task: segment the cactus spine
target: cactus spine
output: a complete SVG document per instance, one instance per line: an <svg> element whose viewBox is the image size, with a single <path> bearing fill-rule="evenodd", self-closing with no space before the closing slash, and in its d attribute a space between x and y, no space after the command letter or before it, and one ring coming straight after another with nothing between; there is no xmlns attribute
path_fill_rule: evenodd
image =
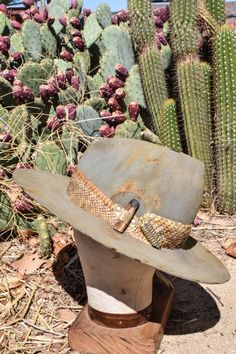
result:
<svg viewBox="0 0 236 354"><path fill-rule="evenodd" d="M206 0L206 5L208 10L220 25L224 23L226 19L225 12L225 1L223 0Z"/></svg>
<svg viewBox="0 0 236 354"><path fill-rule="evenodd" d="M147 105L152 117L151 125L155 133L160 134L161 130L161 126L160 122L163 102L168 98L164 72L161 60L160 52L155 43L155 30L151 4L150 0L129 0L128 5L131 22L131 32L134 42L141 51L139 57L140 72L146 101L147 101Z"/></svg>
<svg viewBox="0 0 236 354"><path fill-rule="evenodd" d="M182 151L179 129L177 122L176 105L175 101L172 99L167 99L164 103L163 107L162 118L161 124L162 128L161 140L164 145L176 151Z"/></svg>
<svg viewBox="0 0 236 354"><path fill-rule="evenodd" d="M177 76L180 99L188 151L192 156L202 161L205 165L205 190L211 192L211 178L212 160L211 137L210 93L210 67L205 63L200 62L198 55L198 48L197 41L198 37L197 20L197 0L188 0L187 2L182 0L173 0L171 3L170 14L173 30L171 34L171 38L176 58L178 58L177 67Z"/></svg>
<svg viewBox="0 0 236 354"><path fill-rule="evenodd" d="M216 129L215 133L216 145L217 184L218 200L218 210L225 213L233 214L236 210L236 118L236 59L236 31L225 24L221 27L217 33L214 44L214 52L213 54L214 62L215 115L216 119L215 124Z"/></svg>

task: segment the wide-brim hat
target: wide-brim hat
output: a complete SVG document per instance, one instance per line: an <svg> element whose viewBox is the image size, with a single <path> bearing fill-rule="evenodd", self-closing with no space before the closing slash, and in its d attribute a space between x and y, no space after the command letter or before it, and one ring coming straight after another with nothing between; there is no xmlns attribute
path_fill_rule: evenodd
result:
<svg viewBox="0 0 236 354"><path fill-rule="evenodd" d="M130 139L113 138L99 140L91 144L85 152L79 162L79 170L108 197L113 201L124 207L134 198L140 202L140 206L137 212L137 216L150 212L159 216L185 224L191 224L195 217L202 199L204 167L201 162L182 153L178 153L160 145L156 145L151 143ZM107 247L130 258L148 265L158 270L189 280L206 283L223 283L230 279L229 273L222 263L195 239L189 236L182 248L172 249L161 248L157 249L152 246L130 236L127 232L121 233L117 232L110 225L94 215L73 203L68 192L68 188L71 178L44 171L34 170L16 170L13 175L16 182L34 199L40 204L48 209L60 219L70 224L74 229Z"/></svg>

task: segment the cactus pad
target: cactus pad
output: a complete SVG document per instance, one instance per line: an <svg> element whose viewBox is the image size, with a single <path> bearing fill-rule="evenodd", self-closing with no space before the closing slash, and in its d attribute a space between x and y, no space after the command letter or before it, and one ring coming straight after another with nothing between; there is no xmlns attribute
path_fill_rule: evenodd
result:
<svg viewBox="0 0 236 354"><path fill-rule="evenodd" d="M29 63L24 64L19 71L18 74L17 78L22 81L23 84L31 88L35 96L39 96L39 87L42 83L43 85L44 78L45 73L40 64L31 62L27 62Z"/></svg>
<svg viewBox="0 0 236 354"><path fill-rule="evenodd" d="M142 87L141 79L139 71L139 67L136 63L135 65L133 65L129 73L129 75L125 83L125 95L126 93L125 100L126 104L128 105L129 103L134 101L138 103L141 107L146 108L146 107L143 90Z"/></svg>
<svg viewBox="0 0 236 354"><path fill-rule="evenodd" d="M40 30L42 42L43 51L51 58L53 58L56 56L57 52L57 41L56 39L50 30L47 24L44 24L44 25L40 27Z"/></svg>
<svg viewBox="0 0 236 354"><path fill-rule="evenodd" d="M66 172L67 160L63 150L58 146L57 146L55 142L44 142L39 144L36 148L35 165L38 169L43 170L49 171L55 173L63 174L63 176Z"/></svg>
<svg viewBox="0 0 236 354"><path fill-rule="evenodd" d="M22 31L23 45L24 47L26 56L30 59L37 62L41 60L42 54L42 46L40 30L40 25L33 20L27 20L23 22Z"/></svg>
<svg viewBox="0 0 236 354"><path fill-rule="evenodd" d="M4 31L6 24L6 17L4 13L2 12L0 12L0 35L2 35Z"/></svg>
<svg viewBox="0 0 236 354"><path fill-rule="evenodd" d="M17 32L12 35L10 40L11 42L10 53L17 52L24 53L24 49L22 36L20 32Z"/></svg>
<svg viewBox="0 0 236 354"><path fill-rule="evenodd" d="M88 48L92 46L94 44L101 34L103 29L102 28L97 21L96 14L94 13L90 15L86 20L84 27L83 35L85 40L86 46Z"/></svg>
<svg viewBox="0 0 236 354"><path fill-rule="evenodd" d="M93 136L98 134L102 121L98 114L92 107L85 105L78 105L77 108L76 121L75 119L74 123L76 127L81 129L85 135L86 134L89 138L89 136Z"/></svg>
<svg viewBox="0 0 236 354"><path fill-rule="evenodd" d="M110 7L105 3L101 3L101 5L100 3L96 9L96 17L101 27L104 28L112 24L111 20L112 14Z"/></svg>
<svg viewBox="0 0 236 354"><path fill-rule="evenodd" d="M8 130L11 136L12 136L15 143L19 144L23 142L27 142L31 135L30 118L27 108L25 105L20 105L16 107L11 111L11 112L8 119Z"/></svg>

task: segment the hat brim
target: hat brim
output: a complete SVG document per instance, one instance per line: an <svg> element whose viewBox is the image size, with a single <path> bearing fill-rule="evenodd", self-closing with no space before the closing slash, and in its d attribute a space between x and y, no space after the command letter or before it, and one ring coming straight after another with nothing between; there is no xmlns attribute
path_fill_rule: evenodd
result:
<svg viewBox="0 0 236 354"><path fill-rule="evenodd" d="M220 261L198 242L190 237L186 243L184 249L177 249L173 250L163 249L157 249L131 237L125 233L121 234L117 232L109 225L93 215L80 208L71 202L67 193L67 187L71 178L43 171L33 170L16 170L13 175L14 179L25 191L29 195L40 204L45 207L62 220L68 223L75 229L103 245L135 260L141 262L159 270L188 280L205 283L224 283L230 279L229 273Z"/></svg>

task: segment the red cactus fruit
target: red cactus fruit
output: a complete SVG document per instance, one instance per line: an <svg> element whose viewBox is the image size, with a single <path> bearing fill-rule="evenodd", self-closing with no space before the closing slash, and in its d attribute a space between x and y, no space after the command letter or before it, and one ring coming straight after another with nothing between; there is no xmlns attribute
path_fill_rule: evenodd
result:
<svg viewBox="0 0 236 354"><path fill-rule="evenodd" d="M163 22L166 22L168 20L169 16L169 7L167 6L165 7L161 7L154 10L154 15L159 17Z"/></svg>
<svg viewBox="0 0 236 354"><path fill-rule="evenodd" d="M75 166L71 164L70 163L67 167L66 171L66 175L69 177L71 177L75 169Z"/></svg>
<svg viewBox="0 0 236 354"><path fill-rule="evenodd" d="M23 87L23 83L19 80L15 78L13 82L13 86L18 86Z"/></svg>
<svg viewBox="0 0 236 354"><path fill-rule="evenodd" d="M163 21L159 18L161 17L155 16L154 15L154 20L155 26L159 27L163 27Z"/></svg>
<svg viewBox="0 0 236 354"><path fill-rule="evenodd" d="M25 101L29 102L34 100L34 96L31 88L27 87L28 86L23 86L23 93Z"/></svg>
<svg viewBox="0 0 236 354"><path fill-rule="evenodd" d="M119 22L127 22L129 18L128 16L128 12L126 10L122 9L121 11L117 13L118 18Z"/></svg>
<svg viewBox="0 0 236 354"><path fill-rule="evenodd" d="M72 38L74 39L72 40L76 48L80 49L78 50L83 50L84 48L84 41L81 37L77 36Z"/></svg>
<svg viewBox="0 0 236 354"><path fill-rule="evenodd" d="M79 28L80 24L80 22L79 18L78 18L74 16L70 18L70 24L75 28Z"/></svg>
<svg viewBox="0 0 236 354"><path fill-rule="evenodd" d="M78 6L78 4L77 0L71 0L70 8L72 9L76 9Z"/></svg>
<svg viewBox="0 0 236 354"><path fill-rule="evenodd" d="M60 129L61 126L59 120L57 118L53 117L49 117L47 121L47 128L52 131L56 131Z"/></svg>
<svg viewBox="0 0 236 354"><path fill-rule="evenodd" d="M82 17L88 17L91 13L91 9L87 8L84 8L83 11L82 15L84 16Z"/></svg>
<svg viewBox="0 0 236 354"><path fill-rule="evenodd" d="M119 88L124 87L124 82L118 78L114 77L113 77L109 79L108 84L110 88L114 91Z"/></svg>
<svg viewBox="0 0 236 354"><path fill-rule="evenodd" d="M28 8L29 8L35 4L35 1L33 0L23 0L23 2L22 2L25 7Z"/></svg>
<svg viewBox="0 0 236 354"><path fill-rule="evenodd" d="M0 169L0 178L1 180L5 178L6 176L6 175L5 171L1 168Z"/></svg>
<svg viewBox="0 0 236 354"><path fill-rule="evenodd" d="M126 120L125 115L124 113L118 110L116 110L116 111L112 113L114 123L116 124L120 124L124 122Z"/></svg>
<svg viewBox="0 0 236 354"><path fill-rule="evenodd" d="M0 142L2 142L6 143L11 141L12 139L12 137L8 132L4 131L2 132L0 132Z"/></svg>
<svg viewBox="0 0 236 354"><path fill-rule="evenodd" d="M58 105L56 108L56 117L60 120L61 120L65 118L67 113L66 114L66 110L64 106L62 105Z"/></svg>
<svg viewBox="0 0 236 354"><path fill-rule="evenodd" d="M80 81L79 76L73 76L71 79L71 85L75 90L79 90L80 86Z"/></svg>
<svg viewBox="0 0 236 354"><path fill-rule="evenodd" d="M111 128L108 124L104 124L100 127L99 131L101 136L104 137L109 138L114 137L115 133L115 128L112 126Z"/></svg>
<svg viewBox="0 0 236 354"><path fill-rule="evenodd" d="M66 27L67 23L66 17L64 16L60 16L59 19L60 24L65 27Z"/></svg>
<svg viewBox="0 0 236 354"><path fill-rule="evenodd" d="M158 37L161 44L166 45L168 44L167 40L163 32L159 32L161 33L158 33Z"/></svg>
<svg viewBox="0 0 236 354"><path fill-rule="evenodd" d="M120 105L115 98L111 97L108 101L108 104L110 108L114 111L119 110L121 110L121 106Z"/></svg>
<svg viewBox="0 0 236 354"><path fill-rule="evenodd" d="M116 89L114 96L116 100L121 101L125 98L125 92L124 88L120 88Z"/></svg>
<svg viewBox="0 0 236 354"><path fill-rule="evenodd" d="M56 76L56 82L59 88L63 90L65 90L67 86L66 81L67 81L66 76L64 73L58 73Z"/></svg>
<svg viewBox="0 0 236 354"><path fill-rule="evenodd" d="M67 118L71 120L74 120L76 116L76 105L74 103L70 103L66 105L65 108L67 114Z"/></svg>
<svg viewBox="0 0 236 354"><path fill-rule="evenodd" d="M72 37L81 37L81 31L79 29L73 28L70 33Z"/></svg>
<svg viewBox="0 0 236 354"><path fill-rule="evenodd" d="M104 99L109 99L111 96L112 98L113 92L109 85L107 84L102 84L100 87L100 93L101 97L106 98Z"/></svg>
<svg viewBox="0 0 236 354"><path fill-rule="evenodd" d="M112 123L113 121L113 117L109 111L107 110L102 110L99 114L101 118L102 116L103 121Z"/></svg>
<svg viewBox="0 0 236 354"><path fill-rule="evenodd" d="M10 20L11 25L14 29L19 30L23 29L22 28L22 26L18 21L14 20Z"/></svg>
<svg viewBox="0 0 236 354"><path fill-rule="evenodd" d="M125 65L120 64L116 64L115 67L115 71L118 77L119 79L120 77L120 79L125 81L126 79L129 75L129 73L126 67L123 66Z"/></svg>
<svg viewBox="0 0 236 354"><path fill-rule="evenodd" d="M43 12L38 12L40 13L37 13L34 15L34 19L37 23L41 23L40 24L45 22L46 20L46 14Z"/></svg>
<svg viewBox="0 0 236 354"><path fill-rule="evenodd" d="M16 212L25 213L32 211L34 209L34 205L32 203L28 198L24 196L20 196L20 198L16 200L14 204L14 210L15 208Z"/></svg>
<svg viewBox="0 0 236 354"><path fill-rule="evenodd" d="M11 54L13 61L18 62L22 62L23 58L23 57L22 53L18 52L15 52Z"/></svg>
<svg viewBox="0 0 236 354"><path fill-rule="evenodd" d="M117 25L119 24L119 20L117 15L112 15L112 16L111 20L112 24Z"/></svg>
<svg viewBox="0 0 236 354"><path fill-rule="evenodd" d="M17 101L21 101L24 100L24 96L23 85L14 85L13 88L12 92L13 96L13 98L17 100Z"/></svg>
<svg viewBox="0 0 236 354"><path fill-rule="evenodd" d="M74 72L72 68L68 68L67 70L66 68L65 76L66 74L66 78L69 83L71 83L71 79L74 75Z"/></svg>
<svg viewBox="0 0 236 354"><path fill-rule="evenodd" d="M136 102L132 102L128 105L128 109L129 115L131 120L136 121L139 114L140 110L139 104Z"/></svg>
<svg viewBox="0 0 236 354"><path fill-rule="evenodd" d="M66 50L63 50L60 54L60 58L64 60L69 62L73 61L73 54L70 52Z"/></svg>

